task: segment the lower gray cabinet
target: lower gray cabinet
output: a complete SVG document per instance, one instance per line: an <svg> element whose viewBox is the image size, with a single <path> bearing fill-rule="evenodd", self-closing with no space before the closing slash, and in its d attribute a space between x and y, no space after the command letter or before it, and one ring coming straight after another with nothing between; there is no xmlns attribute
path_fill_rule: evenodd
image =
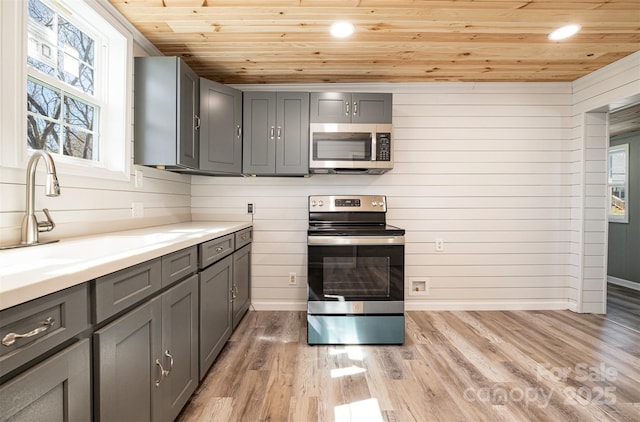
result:
<svg viewBox="0 0 640 422"><path fill-rule="evenodd" d="M198 382L197 355L198 276L194 275L157 297L141 305L94 333L94 375L95 419L99 421L172 421L195 390Z"/></svg>
<svg viewBox="0 0 640 422"><path fill-rule="evenodd" d="M233 259L233 329L235 329L242 318L249 309L251 296L250 273L250 267L251 245L249 244L233 252Z"/></svg>
<svg viewBox="0 0 640 422"><path fill-rule="evenodd" d="M199 307L198 276L194 275L161 295L162 305L162 355L160 359L162 367L167 372L160 385L163 407L163 421L173 421L187 402L198 385L198 311Z"/></svg>
<svg viewBox="0 0 640 422"><path fill-rule="evenodd" d="M232 320L231 295L233 279L233 259L230 255L200 272L200 380L204 377L232 333Z"/></svg>
<svg viewBox="0 0 640 422"><path fill-rule="evenodd" d="M0 421L23 421L27 422L36 421L91 421L91 396L90 345L89 340L83 340L72 345L19 375L0 387Z"/></svg>

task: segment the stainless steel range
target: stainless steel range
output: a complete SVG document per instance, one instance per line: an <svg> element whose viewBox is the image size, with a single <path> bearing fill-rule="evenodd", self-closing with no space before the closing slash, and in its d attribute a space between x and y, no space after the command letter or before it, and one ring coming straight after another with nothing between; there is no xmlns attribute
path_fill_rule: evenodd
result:
<svg viewBox="0 0 640 422"><path fill-rule="evenodd" d="M405 230L386 224L386 196L350 195L346 196L309 196L308 263L308 310L307 315L309 344L404 344L404 238Z"/></svg>

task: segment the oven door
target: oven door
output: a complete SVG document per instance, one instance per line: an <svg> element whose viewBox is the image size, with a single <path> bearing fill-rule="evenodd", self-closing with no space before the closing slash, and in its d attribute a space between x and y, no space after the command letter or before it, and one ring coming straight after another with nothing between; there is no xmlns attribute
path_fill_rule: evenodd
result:
<svg viewBox="0 0 640 422"><path fill-rule="evenodd" d="M308 240L308 313L313 314L402 314L404 310L404 236L315 236L309 235Z"/></svg>

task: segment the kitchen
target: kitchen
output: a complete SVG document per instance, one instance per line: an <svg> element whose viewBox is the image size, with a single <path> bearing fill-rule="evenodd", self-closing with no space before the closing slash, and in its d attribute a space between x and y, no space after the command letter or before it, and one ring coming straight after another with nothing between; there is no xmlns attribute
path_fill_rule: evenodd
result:
<svg viewBox="0 0 640 422"><path fill-rule="evenodd" d="M36 209L49 208L57 226L52 233L40 235L47 240L190 221L214 220L253 223L252 276L252 305L256 311L306 309L306 237L309 195L386 194L389 223L406 229L406 310L499 310L568 309L576 312L597 313L604 312L604 196L603 192L606 140L601 131L608 104L620 104L640 94L639 55L634 53L572 82L525 82L331 83L332 92L393 92L394 170L382 175L315 175L308 177L213 177L179 174L147 167L129 165L129 180L113 180L60 173L61 196L53 198L36 195ZM3 245L19 240L20 221L24 212L24 168L1 167L0 233ZM241 90L291 91L293 87L281 81L277 84L250 84ZM5 104L13 88L3 83L3 117L9 119L16 110L15 104ZM154 55L158 52L142 41L133 44L133 56ZM327 86L308 82L294 85L299 91L324 91ZM428 291L410 294L411 281L428 281ZM5 130L18 130L2 120L3 160L8 157ZM3 57L2 81L11 81L12 70ZM142 204L143 217L132 217L132 203ZM435 252L435 239L443 240L443 252ZM247 214L247 204L254 204L254 214ZM296 273L296 284L290 284L290 273Z"/></svg>

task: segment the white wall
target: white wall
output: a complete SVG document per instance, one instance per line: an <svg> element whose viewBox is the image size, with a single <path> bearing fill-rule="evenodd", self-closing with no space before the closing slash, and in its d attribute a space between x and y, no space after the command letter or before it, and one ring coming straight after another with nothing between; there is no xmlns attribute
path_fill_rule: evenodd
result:
<svg viewBox="0 0 640 422"><path fill-rule="evenodd" d="M577 310L583 312L604 313L606 309L606 256L607 234L607 207L606 200L608 135L607 112L611 109L640 101L640 51L574 82L574 111L573 116L574 126L573 137L576 150L572 153L573 171L578 181L572 194L575 200L572 211L572 218L578 223L572 235L572 250L577 251L572 262L569 297L576 304Z"/></svg>
<svg viewBox="0 0 640 422"><path fill-rule="evenodd" d="M194 176L192 180L192 212L194 218L246 218L246 203L255 203L253 261L253 302L257 309L304 309L306 296L306 256L307 196L311 194L338 194L361 193L388 195L388 221L406 229L406 277L430 278L430 295L424 297L407 295L407 309L533 309L568 308L569 264L576 259L570 241L575 224L571 218L572 194L577 175L573 174L572 155L576 141L572 139L572 96L570 83L497 84L487 83L432 83L434 84L331 86L335 90L383 91L395 93L393 105L395 169L381 176L316 175L306 178L217 178ZM255 86L242 89L315 89L319 87L273 87ZM434 252L434 238L444 238L445 253ZM299 277L298 287L288 286L288 272L296 272Z"/></svg>

